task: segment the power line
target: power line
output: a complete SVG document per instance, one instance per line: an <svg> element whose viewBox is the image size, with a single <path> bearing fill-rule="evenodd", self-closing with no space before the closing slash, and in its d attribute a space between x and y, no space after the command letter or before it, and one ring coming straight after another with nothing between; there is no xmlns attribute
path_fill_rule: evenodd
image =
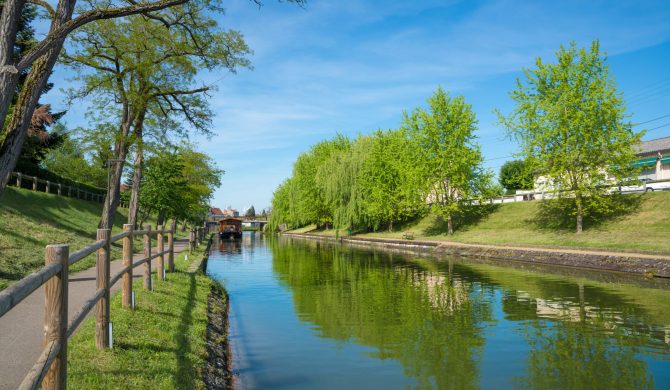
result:
<svg viewBox="0 0 670 390"><path fill-rule="evenodd" d="M647 132L659 129L670 125L670 122L669 122L667 123L666 123L662 125L649 129L647 129Z"/></svg>
<svg viewBox="0 0 670 390"><path fill-rule="evenodd" d="M670 114L666 114L668 115L665 115L655 118L642 122L634 124L633 125L633 126L637 126L652 122L654 121L668 117L670 117Z"/></svg>

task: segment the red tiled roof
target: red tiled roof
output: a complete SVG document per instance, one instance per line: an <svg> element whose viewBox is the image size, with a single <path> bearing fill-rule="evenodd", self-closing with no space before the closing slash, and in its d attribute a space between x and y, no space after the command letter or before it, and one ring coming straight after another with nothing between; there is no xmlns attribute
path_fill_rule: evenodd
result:
<svg viewBox="0 0 670 390"><path fill-rule="evenodd" d="M215 215L224 215L220 208L210 208L210 214Z"/></svg>

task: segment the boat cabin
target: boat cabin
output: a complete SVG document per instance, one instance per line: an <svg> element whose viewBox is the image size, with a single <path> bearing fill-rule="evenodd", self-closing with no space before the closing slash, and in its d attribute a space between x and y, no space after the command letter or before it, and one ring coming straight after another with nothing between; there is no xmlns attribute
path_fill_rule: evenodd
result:
<svg viewBox="0 0 670 390"><path fill-rule="evenodd" d="M219 234L220 238L224 239L233 238L242 238L242 220L235 218L225 218L219 221Z"/></svg>

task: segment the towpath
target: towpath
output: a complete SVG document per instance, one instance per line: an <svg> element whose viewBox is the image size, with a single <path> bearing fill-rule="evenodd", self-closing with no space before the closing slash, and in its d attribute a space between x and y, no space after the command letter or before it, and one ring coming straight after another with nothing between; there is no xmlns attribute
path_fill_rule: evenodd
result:
<svg viewBox="0 0 670 390"><path fill-rule="evenodd" d="M44 307L44 294L41 287L0 319L0 390L16 389L42 352ZM73 316L96 291L96 267L69 275L69 297L68 308L70 321ZM175 255L188 247L188 240L176 240L174 244ZM110 274L114 275L122 269L122 260L111 261ZM142 265L134 270L133 278L141 278L143 274ZM122 284L120 280L111 289L112 294L121 288ZM134 255L134 262L143 258L143 253ZM151 270L155 272L157 259L153 259Z"/></svg>

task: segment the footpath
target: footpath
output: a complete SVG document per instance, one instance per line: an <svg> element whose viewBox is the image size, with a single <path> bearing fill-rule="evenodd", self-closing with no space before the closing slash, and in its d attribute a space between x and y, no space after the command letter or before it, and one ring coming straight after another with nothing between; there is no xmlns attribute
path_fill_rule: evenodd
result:
<svg viewBox="0 0 670 390"><path fill-rule="evenodd" d="M44 312L44 304L45 296L42 286L0 319L0 347L2 351L0 355L0 390L16 389L42 352ZM69 294L68 310L70 321L74 315L96 291L96 267L70 275L68 284ZM188 240L174 240L174 251L175 255L188 248ZM115 275L123 268L121 259L110 262L110 274ZM143 278L142 266L134 270L133 278ZM122 284L120 280L111 289L111 294L120 289ZM144 256L141 252L134 255L133 261L141 260ZM155 273L157 259L153 259L151 271ZM94 309L91 314L95 313Z"/></svg>
<svg viewBox="0 0 670 390"><path fill-rule="evenodd" d="M623 251L581 249L521 246L462 243L450 241L391 239L355 236L339 238L309 234L284 233L283 235L291 237L339 241L347 244L382 247L412 251L430 252L437 257L452 255L519 261L530 263L555 265L591 269L640 274L647 276L670 278L670 254L662 253L642 253Z"/></svg>

